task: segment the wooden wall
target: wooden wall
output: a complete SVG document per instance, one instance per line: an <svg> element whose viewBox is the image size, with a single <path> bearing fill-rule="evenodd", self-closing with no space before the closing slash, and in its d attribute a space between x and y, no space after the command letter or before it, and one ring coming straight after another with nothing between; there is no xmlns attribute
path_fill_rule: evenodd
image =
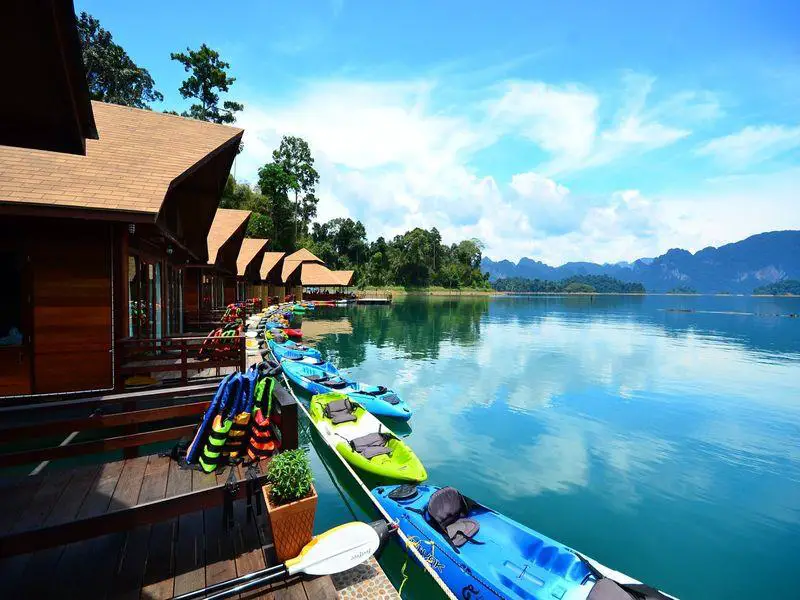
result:
<svg viewBox="0 0 800 600"><path fill-rule="evenodd" d="M236 301L236 278L227 276L224 279L224 305L226 306Z"/></svg>
<svg viewBox="0 0 800 600"><path fill-rule="evenodd" d="M36 241L30 245L33 316L33 393L50 393L112 388L112 255L111 224L91 221L37 219L29 234Z"/></svg>
<svg viewBox="0 0 800 600"><path fill-rule="evenodd" d="M183 284L185 318L189 324L196 322L199 318L200 312L200 283L201 269L197 268L184 268L184 286Z"/></svg>

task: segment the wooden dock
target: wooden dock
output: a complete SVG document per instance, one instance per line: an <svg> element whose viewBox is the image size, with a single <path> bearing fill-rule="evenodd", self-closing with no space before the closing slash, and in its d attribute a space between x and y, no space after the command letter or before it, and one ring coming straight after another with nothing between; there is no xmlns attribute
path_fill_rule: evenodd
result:
<svg viewBox="0 0 800 600"><path fill-rule="evenodd" d="M363 298L358 298L355 302L359 305L391 305L391 298L387 297L365 297Z"/></svg>
<svg viewBox="0 0 800 600"><path fill-rule="evenodd" d="M131 507L154 503L169 507L169 498L200 498L224 487L229 471L208 475L198 471L180 469L176 462L166 457L145 456L126 460L54 471L20 480L4 480L0 496L0 529L4 544L24 543L26 531L61 527L61 535L75 521L95 517L128 515L129 528L67 544L7 557L0 561L0 575L4 598L50 598L54 597L163 599L277 564L268 521L260 491L253 496L253 510L249 515L246 497L233 502L233 525L227 530L223 520L223 504L218 504L173 516L166 510L166 519L138 524ZM329 577L306 580L297 579L245 595L248 599L257 598L304 600L336 598L338 594ZM244 479L242 468L237 466L239 478ZM3 554L13 553L12 549L5 548Z"/></svg>

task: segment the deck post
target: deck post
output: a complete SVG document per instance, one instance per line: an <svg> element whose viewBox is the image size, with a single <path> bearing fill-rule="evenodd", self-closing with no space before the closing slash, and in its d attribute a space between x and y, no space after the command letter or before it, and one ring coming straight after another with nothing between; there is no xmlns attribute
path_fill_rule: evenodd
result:
<svg viewBox="0 0 800 600"><path fill-rule="evenodd" d="M296 402L294 398L284 387L278 380L273 391L274 399L273 410L276 411L275 420L280 430L282 440L281 445L282 450L296 449L298 446L298 411Z"/></svg>
<svg viewBox="0 0 800 600"><path fill-rule="evenodd" d="M184 385L188 383L188 354L187 343L184 339L181 342L181 381Z"/></svg>

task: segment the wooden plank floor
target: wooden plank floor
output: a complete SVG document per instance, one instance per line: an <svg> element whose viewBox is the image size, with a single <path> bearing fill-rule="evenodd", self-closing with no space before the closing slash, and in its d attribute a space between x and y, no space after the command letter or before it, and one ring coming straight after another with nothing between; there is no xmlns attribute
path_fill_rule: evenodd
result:
<svg viewBox="0 0 800 600"><path fill-rule="evenodd" d="M0 578L4 586L2 598L50 598L55 597L164 599L276 564L269 525L261 494L255 493L253 508L261 506L261 515L254 509L249 516L246 500L234 502L234 525L229 530L224 526L222 506L195 512L165 521L33 553L16 556L0 561ZM116 462L48 473L26 479L22 485L4 488L0 499L0 533L17 531L96 515L217 485L227 478L228 470L218 476L179 469L176 463L165 457L147 456ZM310 600L336 598L337 593L329 577L307 581L297 580L242 595L248 600L257 598ZM243 479L244 473L239 467L238 476Z"/></svg>

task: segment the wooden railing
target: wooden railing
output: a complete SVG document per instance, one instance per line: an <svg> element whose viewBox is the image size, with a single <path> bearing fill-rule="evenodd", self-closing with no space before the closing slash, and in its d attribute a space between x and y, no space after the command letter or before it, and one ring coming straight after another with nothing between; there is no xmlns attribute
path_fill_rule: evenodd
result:
<svg viewBox="0 0 800 600"><path fill-rule="evenodd" d="M167 520L189 513L221 505L227 499L243 499L248 488L243 467L234 467L238 484L232 488L226 487L222 473L207 475L198 471L185 470L165 455L136 457L141 446L158 444L163 447L171 442L192 437L216 389L216 384L203 383L180 388L151 390L58 401L40 407L25 403L0 407L0 419L6 424L0 428L0 469L15 469L0 476L5 499L13 499L0 518L0 558L26 553ZM296 402L279 383L274 389L273 414L284 450L296 448L298 441ZM93 459L81 458L79 467L42 471L47 462L100 454ZM76 516L66 519L44 519L54 507L63 503ZM259 485L265 482L266 474L263 460L257 467ZM30 476L21 474L20 466L40 464ZM127 460L107 459L110 451L125 453ZM77 510L88 502L93 507L91 511ZM24 518L19 522L13 522L18 512ZM25 501L35 507L26 511ZM84 439L75 437L88 432ZM55 441L66 435L62 443Z"/></svg>
<svg viewBox="0 0 800 600"><path fill-rule="evenodd" d="M121 384L127 377L137 375L151 375L162 373L178 373L179 377L175 378L183 384L188 383L191 374L195 374L208 369L214 369L216 377L222 374L220 368L229 367L245 370L247 366L246 341L244 336L218 338L214 346L203 352L203 346L207 339L204 335L187 337L169 337L146 339L124 339L118 341L117 348L121 356L117 373Z"/></svg>

